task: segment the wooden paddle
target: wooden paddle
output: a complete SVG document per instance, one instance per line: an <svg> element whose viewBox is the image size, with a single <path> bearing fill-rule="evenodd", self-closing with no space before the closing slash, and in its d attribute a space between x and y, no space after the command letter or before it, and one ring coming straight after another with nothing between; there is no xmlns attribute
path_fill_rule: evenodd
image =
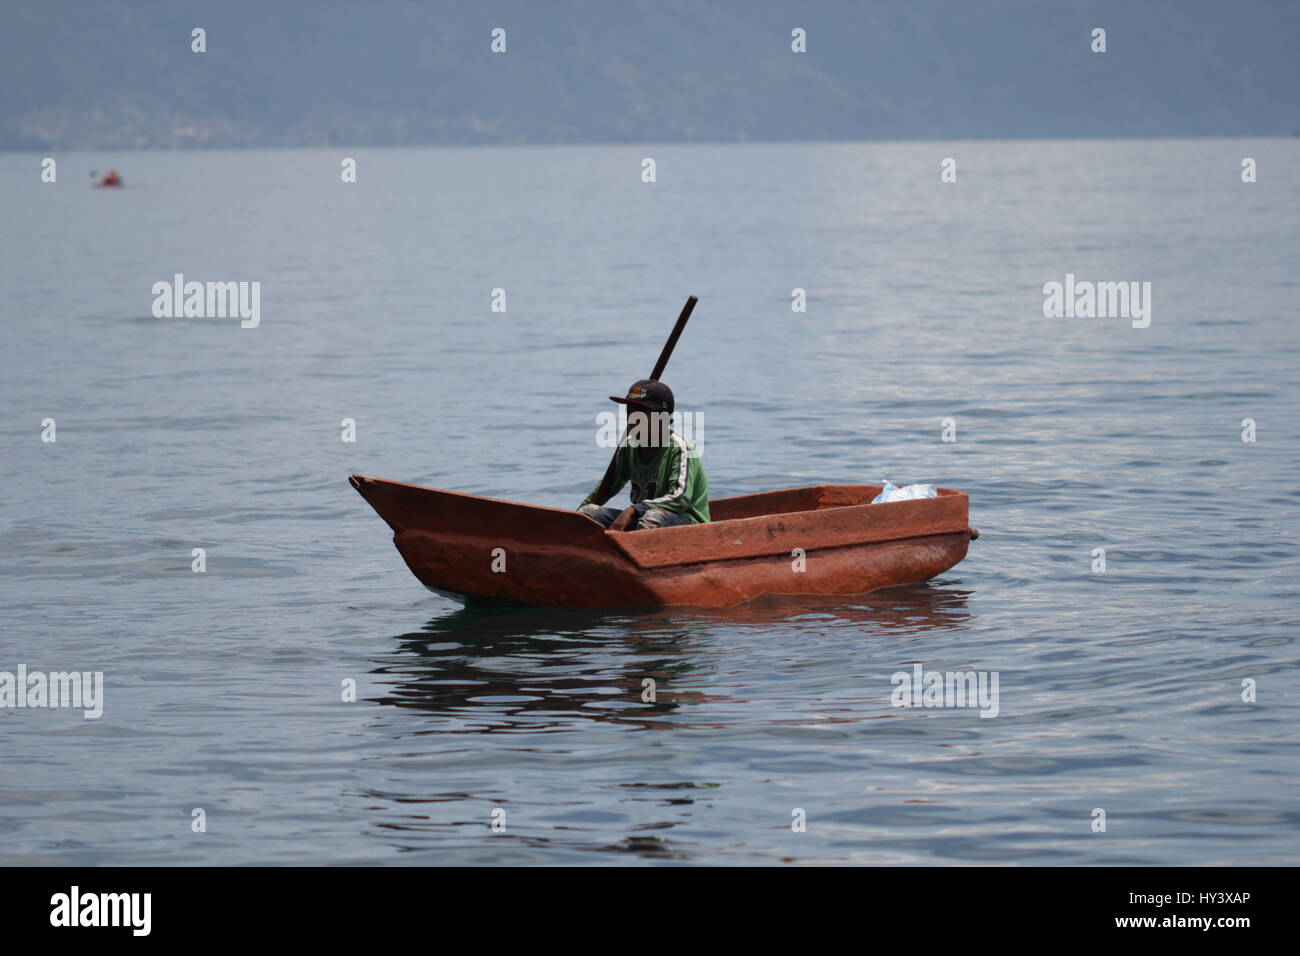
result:
<svg viewBox="0 0 1300 956"><path fill-rule="evenodd" d="M665 345L649 377L653 381L659 380L689 319L698 300L697 296L691 295L687 300ZM600 493L596 497L609 500L605 492L612 480L616 469L617 458L623 444L624 434L615 447L614 453L599 486Z"/></svg>

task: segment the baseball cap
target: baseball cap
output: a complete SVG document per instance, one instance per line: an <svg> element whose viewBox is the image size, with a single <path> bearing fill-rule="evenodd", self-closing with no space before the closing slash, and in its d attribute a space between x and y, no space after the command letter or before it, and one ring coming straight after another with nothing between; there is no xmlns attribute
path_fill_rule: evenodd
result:
<svg viewBox="0 0 1300 956"><path fill-rule="evenodd" d="M626 397L610 396L612 401L657 412L661 411L671 413L674 409L674 397L669 387L659 381L644 379L634 383L629 389Z"/></svg>

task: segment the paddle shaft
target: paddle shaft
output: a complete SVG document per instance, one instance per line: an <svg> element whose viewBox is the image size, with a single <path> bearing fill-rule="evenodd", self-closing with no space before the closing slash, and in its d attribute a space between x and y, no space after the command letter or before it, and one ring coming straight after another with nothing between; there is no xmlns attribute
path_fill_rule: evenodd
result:
<svg viewBox="0 0 1300 956"><path fill-rule="evenodd" d="M697 296L691 295L686 302L666 343L649 377L653 381L659 380L691 315L698 300Z"/></svg>
<svg viewBox="0 0 1300 956"><path fill-rule="evenodd" d="M659 380L691 315L698 300L697 296L691 295L687 300L663 349L649 377L653 381ZM595 497L609 499L604 493L612 481L616 468L617 459L623 440L621 436L599 487L600 493Z"/></svg>

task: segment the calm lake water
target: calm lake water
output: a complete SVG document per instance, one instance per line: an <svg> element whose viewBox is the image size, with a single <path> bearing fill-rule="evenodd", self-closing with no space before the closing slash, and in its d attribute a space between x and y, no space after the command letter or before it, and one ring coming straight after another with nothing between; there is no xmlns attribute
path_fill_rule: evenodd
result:
<svg viewBox="0 0 1300 956"><path fill-rule="evenodd" d="M1251 864L1300 862L1298 442L1300 139L58 154L56 184L40 182L40 155L0 155L4 505L0 539L0 669L103 671L104 716L63 709L0 709L0 862L11 864L510 864L779 863ZM405 568L383 523L345 481L351 472L540 504L575 507L605 468L595 416L650 367L686 295L701 301L665 377L683 408L704 414L703 457L714 496L825 482L929 481L967 491L980 537L963 563L926 585L822 603L775 602L729 610L469 610L424 590ZM1000 712L891 707L891 675L913 666L998 673ZM153 318L154 282L186 279L261 282L260 321ZM1150 327L1122 318L1043 318L1044 282L1151 281ZM92 191L88 175L112 166L128 188ZM340 183L342 157L357 159L358 182ZM944 157L957 160L957 183L939 182ZM1240 181L1245 156L1257 160L1258 183ZM657 679L658 702L641 702L643 678ZM657 183L640 181L645 156L656 159ZM191 571L192 548L206 549L206 573ZM794 288L806 289L807 312L791 311ZM342 419L356 420L356 442L341 441Z"/></svg>

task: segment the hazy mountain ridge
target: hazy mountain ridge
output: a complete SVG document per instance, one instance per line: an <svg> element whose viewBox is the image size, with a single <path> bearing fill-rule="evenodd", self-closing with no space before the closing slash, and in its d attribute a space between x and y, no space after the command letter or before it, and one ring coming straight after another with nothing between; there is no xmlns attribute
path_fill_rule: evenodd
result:
<svg viewBox="0 0 1300 956"><path fill-rule="evenodd" d="M17 0L8 4L0 52L0 149L210 146L403 145L417 144L1125 136L1289 135L1298 129L1300 5L1280 2L1042 2L1006 0L977 4L932 0L869 3L499 2L480 4L361 4L234 0L218 3L143 0L118 7ZM1090 31L1106 28L1108 52L1090 52ZM207 53L191 52L190 29L207 30ZM493 27L506 29L507 53L488 49ZM805 28L809 52L792 53L790 31Z"/></svg>

